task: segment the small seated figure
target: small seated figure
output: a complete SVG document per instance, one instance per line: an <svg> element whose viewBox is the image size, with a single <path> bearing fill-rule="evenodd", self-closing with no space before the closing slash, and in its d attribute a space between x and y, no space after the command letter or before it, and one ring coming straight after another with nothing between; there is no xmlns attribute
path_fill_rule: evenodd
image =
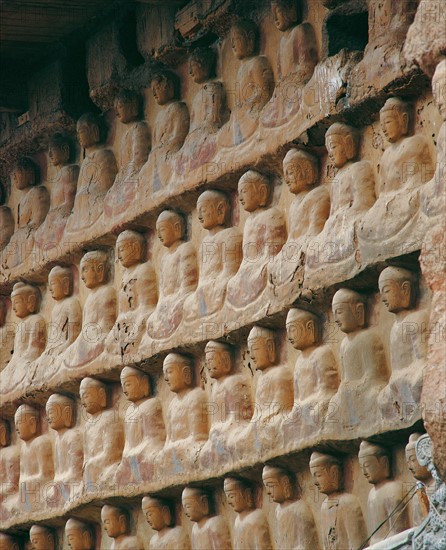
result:
<svg viewBox="0 0 446 550"><path fill-rule="evenodd" d="M233 227L225 227L230 213L230 206L228 198L223 192L214 190L207 190L199 196L197 203L198 218L203 228L207 230L207 235L203 240L200 248L201 252L199 264L200 271L198 286L194 293L187 298L184 304L184 311L185 319L189 321L199 318L206 317L221 309L225 299L228 280L235 275L240 265L242 257L242 238L238 230Z"/></svg>
<svg viewBox="0 0 446 550"><path fill-rule="evenodd" d="M166 431L167 435L165 447L173 447L185 451L194 452L193 444L202 443L208 439L208 422L205 414L206 394L200 387L194 387L193 362L188 356L176 353L169 353L163 361L164 378L170 390L176 394L169 404L166 416Z"/></svg>
<svg viewBox="0 0 446 550"><path fill-rule="evenodd" d="M147 496L142 499L142 511L150 527L156 532L151 538L149 544L149 550L191 550L190 540L185 530L180 526L175 526L175 518L170 505L167 501L163 499Z"/></svg>
<svg viewBox="0 0 446 550"><path fill-rule="evenodd" d="M262 478L267 494L277 505L275 509L276 529L276 548L283 549L301 550L310 549L319 550L319 545L317 533L313 515L310 508L303 499L298 496L298 488L293 476L283 468L266 465L263 469Z"/></svg>
<svg viewBox="0 0 446 550"><path fill-rule="evenodd" d="M118 481L123 483L149 481L153 474L153 462L154 456L163 446L166 438L161 405L159 398L153 395L148 375L134 367L125 366L121 373L120 378L123 392L129 403L125 412L124 425L125 443L121 463L118 469L117 476Z"/></svg>
<svg viewBox="0 0 446 550"><path fill-rule="evenodd" d="M123 269L118 298L118 316L112 330L107 337L106 348L109 353L115 353L118 349L121 357L128 355L135 351L138 347L146 328L147 319L155 309L157 301L157 283L155 271L151 262L145 261L146 253L146 245L145 238L139 233L129 230L125 230L119 234L116 244L117 257Z"/></svg>
<svg viewBox="0 0 446 550"><path fill-rule="evenodd" d="M419 218L418 214L420 201L419 196L421 187L433 172L433 164L427 138L422 133L409 137L410 116L411 106L398 98L389 98L380 111L380 121L383 132L390 145L383 153L380 164L380 176L378 197L375 203L363 217L358 234L361 254L364 259L374 260L378 257L386 258L389 251L394 250L396 243L417 241L421 244L424 233L417 228Z"/></svg>
<svg viewBox="0 0 446 550"><path fill-rule="evenodd" d="M159 277L159 299L155 310L147 321L147 331L149 336L154 339L164 339L172 335L178 327L183 318L183 304L186 299L196 288L198 279L196 254L192 243L185 241L185 222L181 215L171 210L164 210L158 217L156 224L156 231L159 239L167 250L160 260Z"/></svg>
<svg viewBox="0 0 446 550"><path fill-rule="evenodd" d="M7 304L5 299L0 298L0 372L6 367L7 363L11 360L14 349L15 324L7 322Z"/></svg>
<svg viewBox="0 0 446 550"><path fill-rule="evenodd" d="M385 416L389 416L396 410L399 416L403 417L407 415L409 406L415 409L420 403L422 385L423 371L427 355L429 316L428 311L424 309L419 310L415 309L417 299L418 281L415 273L403 268L392 266L384 269L379 276L379 287L382 300L389 311L396 316L390 332L390 359L391 373L389 384L382 392L380 396L380 405Z"/></svg>
<svg viewBox="0 0 446 550"><path fill-rule="evenodd" d="M294 197L291 203L288 216L288 239L270 267L269 280L276 288L296 278L296 272L303 263L303 259L308 242L316 237L322 231L330 210L330 200L327 187L323 185L318 186L319 172L318 161L316 157L306 151L295 149L291 149L286 155L283 161L284 180Z"/></svg>
<svg viewBox="0 0 446 550"><path fill-rule="evenodd" d="M31 550L56 550L56 537L54 532L49 528L43 525L32 525L32 526L29 532L29 536L31 545Z"/></svg>
<svg viewBox="0 0 446 550"><path fill-rule="evenodd" d="M124 508L108 505L104 505L101 510L101 520L105 531L112 540L109 550L140 550L141 546L138 542L137 537L130 535L130 520L128 512Z"/></svg>
<svg viewBox="0 0 446 550"><path fill-rule="evenodd" d="M0 550L20 550L20 544L17 537L7 533L4 533L0 532Z"/></svg>
<svg viewBox="0 0 446 550"><path fill-rule="evenodd" d="M104 350L104 344L107 336L112 329L116 318L116 295L113 285L109 283L110 265L107 251L89 251L81 258L80 269L81 278L89 292L83 308L82 323L83 329L74 341L65 351L63 357L63 364L69 368L78 368L88 364L99 356ZM87 331L94 327L94 334L89 334Z"/></svg>
<svg viewBox="0 0 446 550"><path fill-rule="evenodd" d="M150 135L146 122L141 120L141 98L135 91L123 89L115 96L114 105L117 119L125 126L120 142L119 170L112 186L107 192L104 202L104 212L107 217L113 219L126 212L130 205L136 198L136 193L139 171L147 160L150 149Z"/></svg>
<svg viewBox="0 0 446 550"><path fill-rule="evenodd" d="M76 404L74 400L67 396L62 394L53 394L49 398L46 404L46 414L49 427L55 431L54 444L54 489L51 495L48 493L56 506L61 495L65 502L69 501L75 494L79 480L82 479L83 453L83 444L81 432L75 427L76 421Z"/></svg>
<svg viewBox="0 0 446 550"><path fill-rule="evenodd" d="M333 353L330 347L322 343L322 320L312 312L297 308L291 308L288 313L286 320L287 337L293 347L301 351L294 368L294 406L296 410L296 415L300 422L293 419L289 427L290 432L298 430L301 435L307 435L322 427L330 400L335 394L339 385L339 376L337 364Z"/></svg>
<svg viewBox="0 0 446 550"><path fill-rule="evenodd" d="M50 198L47 189L38 183L39 177L39 170L32 158L24 157L19 159L13 169L11 176L11 183L14 188L20 192L20 199L17 205L16 211L14 216L16 225L14 233L10 239L4 254L6 261L6 266L10 269L15 267L26 261L33 249L36 231L43 223L50 207Z"/></svg>
<svg viewBox="0 0 446 550"><path fill-rule="evenodd" d="M377 402L379 393L387 383L389 376L382 342L377 334L371 329L366 329L366 296L350 289L344 289L337 290L333 298L332 307L334 319L345 336L340 345L340 367L341 379L338 391L331 401L330 406L335 412L335 417L344 428L352 428L360 423L376 417Z"/></svg>
<svg viewBox="0 0 446 550"><path fill-rule="evenodd" d="M141 190L146 190L146 197L163 189L168 185L172 170L171 162L174 156L182 146L189 130L189 112L186 104L179 100L179 79L174 73L168 70L162 69L152 75L151 82L151 89L156 102L160 106L153 126L152 149L139 174L139 186Z"/></svg>
<svg viewBox="0 0 446 550"><path fill-rule="evenodd" d="M403 498L403 483L391 479L390 451L382 446L362 440L358 456L360 466L368 482L373 485L368 497L367 511L369 534L373 532L393 511ZM373 536L370 541L371 545L383 540L389 536L395 535L410 527L408 512L408 508L403 508L387 521Z"/></svg>
<svg viewBox="0 0 446 550"><path fill-rule="evenodd" d="M222 125L226 117L226 110L224 88L222 83L215 79L216 74L217 54L214 48L206 47L198 47L193 50L189 57L189 74L193 81L199 85L199 90L195 95L192 102L189 132L175 163L176 173L185 177L192 171L202 166L213 158L217 149L216 132Z"/></svg>
<svg viewBox="0 0 446 550"><path fill-rule="evenodd" d="M66 235L78 234L82 243L86 238L85 231L90 229L103 213L104 201L107 192L114 182L118 170L114 154L111 149L104 148L103 140L103 130L100 118L91 113L86 113L80 117L77 123L77 134L79 143L83 153L83 160L81 164L73 210L66 225Z"/></svg>
<svg viewBox="0 0 446 550"><path fill-rule="evenodd" d="M27 283L19 282L14 285L11 297L13 311L20 321L17 325L14 340L14 351L8 365L0 372L0 383L1 393L5 395L19 387L25 379L30 378L33 362L43 353L46 342L46 324L43 316L39 313L40 305L40 292L38 288Z"/></svg>
<svg viewBox="0 0 446 550"><path fill-rule="evenodd" d="M28 404L21 404L17 410L14 417L15 428L19 437L22 441L20 452L20 475L19 482L21 503L27 509L42 505L42 501L45 494L45 486L54 480L54 468L52 447L50 437L46 434L42 434L39 410Z"/></svg>
<svg viewBox="0 0 446 550"><path fill-rule="evenodd" d="M334 550L357 549L362 545L367 537L366 525L359 501L355 495L344 492L343 487L342 461L335 456L318 452L313 452L310 458L310 470L315 484L321 493L326 495L321 507L320 520L322 545L325 550Z"/></svg>
<svg viewBox="0 0 446 550"><path fill-rule="evenodd" d="M259 36L257 25L249 19L240 19L233 24L230 33L232 51L240 63L236 78L236 94L229 121L220 129L218 141L219 146L228 148L240 145L254 134L258 126L259 118L262 110L271 97L274 85L273 73L268 59L264 56L256 55Z"/></svg>
<svg viewBox="0 0 446 550"><path fill-rule="evenodd" d="M2 252L8 244L10 239L14 232L14 221L11 210L6 204L6 194L4 190L4 186L0 182L0 260L4 254Z"/></svg>
<svg viewBox="0 0 446 550"><path fill-rule="evenodd" d="M13 511L18 509L18 494L20 470L20 454L18 445L11 445L11 432L9 422L5 419L0 418L0 485L1 489L0 494L0 521L4 521Z"/></svg>
<svg viewBox="0 0 446 550"><path fill-rule="evenodd" d="M87 414L84 432L84 452L83 475L87 488L92 484L110 479L113 471L121 459L124 446L124 432L121 422L117 420L115 412L108 406L106 385L101 381L88 377L82 380L79 391L81 402Z"/></svg>
<svg viewBox="0 0 446 550"><path fill-rule="evenodd" d="M50 204L48 213L43 223L37 230L35 236L35 240L38 247L43 250L48 250L53 247L57 246L61 239L69 216L74 204L79 173L79 166L70 162L72 155L72 147L71 140L62 134L58 133L50 138L49 142L48 157L54 168L47 180L50 185Z"/></svg>
<svg viewBox="0 0 446 550"><path fill-rule="evenodd" d="M228 504L233 508L237 515L235 521L233 529L233 548L237 550L272 550L272 544L267 519L263 511L255 507L254 493L252 485L248 480L238 477L227 477L224 481L224 490Z"/></svg>
<svg viewBox="0 0 446 550"><path fill-rule="evenodd" d="M338 278L342 275L342 280L346 279L352 270L357 269L356 238L358 222L375 202L375 182L374 173L370 162L363 160L355 160L358 154L359 137L357 132L354 128L341 123L334 123L328 129L325 136L325 141L329 159L337 171L331 181L330 196L330 215L324 226L323 230L309 243L306 261L306 274L314 279L315 271L325 273L329 281L333 283L333 272L339 272Z"/></svg>
<svg viewBox="0 0 446 550"><path fill-rule="evenodd" d="M416 443L423 434L419 433L414 433L410 435L408 443L405 448L405 455L408 468L416 481L421 483L422 486L417 489L417 496L413 499L412 516L412 524L416 526L420 525L429 513L430 509L429 501L434 493L436 488L436 484L432 474L426 466L419 463L417 458L416 449Z"/></svg>
<svg viewBox="0 0 446 550"><path fill-rule="evenodd" d="M276 59L278 74L278 81L272 98L263 111L261 121L263 126L270 127L280 126L288 122L293 114L297 113L302 103L302 90L313 74L314 69L318 60L317 44L313 28L309 22L298 23L300 16L297 0L271 0L271 9L276 27L282 34L279 45Z"/></svg>
<svg viewBox="0 0 446 550"><path fill-rule="evenodd" d="M193 522L191 537L191 545L193 550L232 550L231 540L228 526L224 517L213 513L211 496L209 492L202 488L190 487L186 487L182 493L182 504L185 515Z"/></svg>
<svg viewBox="0 0 446 550"><path fill-rule="evenodd" d="M65 525L65 536L70 550L95 550L96 547L95 542L95 535L93 526L81 520L70 518Z"/></svg>
<svg viewBox="0 0 446 550"><path fill-rule="evenodd" d="M80 334L82 323L82 311L78 298L73 296L73 273L70 267L55 266L50 272L48 278L48 289L55 303L51 312L51 318L48 328L47 343L44 351L37 361L37 368L44 369L43 376L48 377L50 366L54 365L59 355L63 353L76 339Z"/></svg>
<svg viewBox="0 0 446 550"><path fill-rule="evenodd" d="M270 262L280 251L286 240L286 227L284 218L281 211L275 207L268 207L271 191L267 177L253 170L249 170L240 179L238 183L239 200L244 209L248 213L243 232L243 257L240 267L237 272L229 281L227 287L227 300L234 308L243 308L260 296L267 284L267 269Z"/></svg>

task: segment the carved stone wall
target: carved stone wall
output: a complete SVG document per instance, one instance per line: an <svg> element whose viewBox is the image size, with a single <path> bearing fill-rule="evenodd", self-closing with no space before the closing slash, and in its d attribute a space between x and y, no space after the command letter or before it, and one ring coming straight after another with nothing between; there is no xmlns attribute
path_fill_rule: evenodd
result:
<svg viewBox="0 0 446 550"><path fill-rule="evenodd" d="M0 549L275 549L358 549L420 524L428 513L434 482L429 472L417 463L413 450L426 425L434 444L434 464L444 476L444 288L446 46L438 33L431 58L427 53L430 34L417 33L427 1L279 1L241 4L229 1L189 4L179 10L143 4L99 24L89 32L82 77L89 85L91 113L78 110L88 103L84 93L67 92L62 60L31 76L32 119L26 131L3 122L0 145L5 161L0 210L0 503ZM45 83L55 81L50 97Z"/></svg>

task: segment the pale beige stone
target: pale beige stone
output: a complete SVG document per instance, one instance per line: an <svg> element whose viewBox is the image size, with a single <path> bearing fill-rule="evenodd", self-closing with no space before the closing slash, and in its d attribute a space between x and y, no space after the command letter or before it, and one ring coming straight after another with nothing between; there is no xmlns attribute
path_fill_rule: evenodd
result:
<svg viewBox="0 0 446 550"><path fill-rule="evenodd" d="M6 204L6 195L3 184L0 184L0 259L3 255L2 252L4 248L5 248L14 232L14 221L11 210Z"/></svg>
<svg viewBox="0 0 446 550"><path fill-rule="evenodd" d="M49 528L43 525L33 525L30 530L29 535L31 546L31 550L55 550L56 546L56 538L54 532Z"/></svg>
<svg viewBox="0 0 446 550"><path fill-rule="evenodd" d="M110 505L104 505L101 510L101 518L104 529L109 537L113 540L109 548L111 550L139 550L143 547L138 542L137 537L130 534L130 520L128 512L124 508Z"/></svg>
<svg viewBox="0 0 446 550"><path fill-rule="evenodd" d="M20 470L20 455L19 446L11 444L11 432L10 423L4 419L0 419L0 485L3 489L0 493L0 513L2 518L8 515L14 508L17 509L17 504Z"/></svg>
<svg viewBox="0 0 446 550"><path fill-rule="evenodd" d="M0 299L0 372L5 367L10 360L13 354L14 348L15 324L7 321L7 317L8 309L6 299Z"/></svg>
<svg viewBox="0 0 446 550"><path fill-rule="evenodd" d="M149 544L149 550L170 550L174 548L177 550L191 550L190 540L185 530L180 526L175 526L175 518L170 505L167 501L159 498L149 497L144 497L142 501L142 510L145 517L151 528L156 532L151 538Z"/></svg>
<svg viewBox="0 0 446 550"><path fill-rule="evenodd" d="M92 525L78 519L70 518L65 525L65 536L70 550L95 550L95 534Z"/></svg>

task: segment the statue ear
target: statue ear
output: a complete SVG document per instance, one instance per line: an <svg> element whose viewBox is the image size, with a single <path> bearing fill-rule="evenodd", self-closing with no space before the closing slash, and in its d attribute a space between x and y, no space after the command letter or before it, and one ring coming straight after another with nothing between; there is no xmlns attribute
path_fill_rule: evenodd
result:
<svg viewBox="0 0 446 550"><path fill-rule="evenodd" d="M346 155L348 159L349 160L353 159L356 155L356 148L352 133L348 135L344 136L344 144Z"/></svg>
<svg viewBox="0 0 446 550"><path fill-rule="evenodd" d="M401 288L405 297L409 298L409 302L411 298L411 286L410 281L403 281L402 285L401 283Z"/></svg>
<svg viewBox="0 0 446 550"><path fill-rule="evenodd" d="M90 533L88 530L84 530L82 534L82 539L84 543L84 548L90 550L92 547L92 542L91 538L92 538Z"/></svg>
<svg viewBox="0 0 446 550"><path fill-rule="evenodd" d="M269 191L268 186L265 184L261 184L259 187L259 204L260 206L264 206L267 204Z"/></svg>
<svg viewBox="0 0 446 550"><path fill-rule="evenodd" d="M163 505L162 510L162 516L166 525L169 526L173 525L172 524L172 516L169 508L167 505Z"/></svg>
<svg viewBox="0 0 446 550"><path fill-rule="evenodd" d="M329 471L331 479L336 482L336 483L339 488L340 484L340 473L339 468L337 465L333 464L329 467Z"/></svg>
<svg viewBox="0 0 446 550"><path fill-rule="evenodd" d="M313 342L317 341L316 340L315 327L314 321L310 319L310 320L307 321L306 324L307 333L313 337Z"/></svg>
<svg viewBox="0 0 446 550"><path fill-rule="evenodd" d="M361 327L365 325L365 307L363 303L360 302L355 305L355 315L359 325Z"/></svg>
<svg viewBox="0 0 446 550"><path fill-rule="evenodd" d="M125 515L123 514L122 513L119 517L119 523L121 530L123 533L127 533L127 519Z"/></svg>
<svg viewBox="0 0 446 550"><path fill-rule="evenodd" d="M209 515L210 511L209 507L209 503L208 499L206 495L201 495L200 500L204 510L205 510L205 515Z"/></svg>
<svg viewBox="0 0 446 550"><path fill-rule="evenodd" d="M231 371L232 367L232 362L230 354L225 352L224 355L224 363L225 371L229 373Z"/></svg>
<svg viewBox="0 0 446 550"><path fill-rule="evenodd" d="M70 281L69 277L64 277L63 282L63 290L65 295L68 296L70 293Z"/></svg>
<svg viewBox="0 0 446 550"><path fill-rule="evenodd" d="M91 131L92 137L95 143L98 143L100 140L100 130L98 125L96 124L95 124L91 127Z"/></svg>
<svg viewBox="0 0 446 550"><path fill-rule="evenodd" d="M389 476L390 476L390 463L389 458L385 455L382 456L378 458L379 461L386 469Z"/></svg>
<svg viewBox="0 0 446 550"><path fill-rule="evenodd" d="M275 355L275 343L273 339L272 338L268 338L266 343L268 352L268 355L272 363L273 362L274 362L276 358Z"/></svg>
<svg viewBox="0 0 446 550"><path fill-rule="evenodd" d="M33 294L29 294L28 297L27 301L28 309L29 312L34 312L36 307L36 296Z"/></svg>
<svg viewBox="0 0 446 550"><path fill-rule="evenodd" d="M37 433L37 418L35 416L31 416L30 421L32 429L32 433L35 434Z"/></svg>
<svg viewBox="0 0 446 550"><path fill-rule="evenodd" d="M222 222L226 221L225 220L226 214L226 205L224 201L220 201L217 205L217 214L220 219L222 216Z"/></svg>
<svg viewBox="0 0 446 550"><path fill-rule="evenodd" d="M107 404L107 396L105 388L101 388L103 387L99 388L98 394L100 398L100 405L106 408Z"/></svg>
<svg viewBox="0 0 446 550"><path fill-rule="evenodd" d="M186 385L188 386L192 385L192 370L190 367L186 366L184 366L183 369L183 378Z"/></svg>
<svg viewBox="0 0 446 550"><path fill-rule="evenodd" d="M73 422L73 414L72 407L66 404L63 408L63 413L64 423L65 427L69 428L72 426Z"/></svg>
<svg viewBox="0 0 446 550"><path fill-rule="evenodd" d="M179 222L181 221L175 221L173 224L174 229L174 233L179 237L181 238L183 236L182 233L182 224Z"/></svg>
<svg viewBox="0 0 446 550"><path fill-rule="evenodd" d="M409 114L406 112L402 113L401 114L401 118L403 133L404 135L408 133L409 127Z"/></svg>

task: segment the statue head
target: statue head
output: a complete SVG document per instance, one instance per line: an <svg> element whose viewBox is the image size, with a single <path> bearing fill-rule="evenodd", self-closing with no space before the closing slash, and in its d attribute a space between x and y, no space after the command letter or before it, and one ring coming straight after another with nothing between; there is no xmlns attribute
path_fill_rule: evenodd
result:
<svg viewBox="0 0 446 550"><path fill-rule="evenodd" d="M135 231L129 230L125 230L120 233L117 239L116 244L117 257L123 267L127 268L142 262L144 258L145 246L146 242L144 236Z"/></svg>
<svg viewBox="0 0 446 550"><path fill-rule="evenodd" d="M206 345L205 352L206 367L210 377L216 379L222 378L230 374L233 368L233 348L228 344L216 341L210 341Z"/></svg>
<svg viewBox="0 0 446 550"><path fill-rule="evenodd" d="M189 73L195 83L202 83L214 77L216 72L217 54L213 48L205 47L198 47L192 51L189 57Z"/></svg>
<svg viewBox="0 0 446 550"><path fill-rule="evenodd" d="M93 415L99 413L107 407L107 389L105 384L98 380L86 376L81 382L79 392L82 406L85 408L86 412Z"/></svg>
<svg viewBox="0 0 446 550"><path fill-rule="evenodd" d="M20 545L16 538L9 534L0 532L0 550L20 550Z"/></svg>
<svg viewBox="0 0 446 550"><path fill-rule="evenodd" d="M19 190L23 190L35 185L37 185L39 177L39 168L35 162L29 157L20 157L13 168L11 176L12 185Z"/></svg>
<svg viewBox="0 0 446 550"><path fill-rule="evenodd" d="M432 80L432 90L435 103L437 106L443 119L446 120L446 57L440 61L436 67Z"/></svg>
<svg viewBox="0 0 446 550"><path fill-rule="evenodd" d="M178 77L172 72L168 70L162 69L153 74L151 80L151 87L154 98L159 105L165 105L177 97L178 97L179 85Z"/></svg>
<svg viewBox="0 0 446 550"><path fill-rule="evenodd" d="M133 90L122 89L115 95L114 106L117 118L124 124L126 124L138 120L140 114L141 104L141 99L138 93Z"/></svg>
<svg viewBox="0 0 446 550"><path fill-rule="evenodd" d="M293 26L297 24L299 17L298 5L296 0L271 0L271 7L272 13L276 26L280 32L284 32Z"/></svg>
<svg viewBox="0 0 446 550"><path fill-rule="evenodd" d="M14 418L15 429L20 439L26 442L31 440L40 435L40 413L38 409L28 404L22 404L17 408Z"/></svg>
<svg viewBox="0 0 446 550"><path fill-rule="evenodd" d="M170 527L174 525L174 517L169 504L166 500L153 497L147 496L142 499L142 510L147 522L153 530L160 531L166 527Z"/></svg>
<svg viewBox="0 0 446 550"><path fill-rule="evenodd" d="M6 419L0 418L0 448L2 448L10 445L10 428L9 423Z"/></svg>
<svg viewBox="0 0 446 550"><path fill-rule="evenodd" d="M382 130L386 138L391 144L396 142L408 133L409 129L410 113L410 105L398 98L394 97L388 99L380 111L380 122Z"/></svg>
<svg viewBox="0 0 446 550"><path fill-rule="evenodd" d="M371 484L375 485L391 477L390 451L384 447L367 441L362 441L358 455L359 463L364 475Z"/></svg>
<svg viewBox="0 0 446 550"><path fill-rule="evenodd" d="M193 522L198 522L204 518L211 515L210 496L208 492L202 488L186 487L182 493L182 504L185 515Z"/></svg>
<svg viewBox="0 0 446 550"><path fill-rule="evenodd" d="M343 332L347 334L363 328L366 323L366 306L367 298L363 295L356 292L350 289L339 289L333 297L332 310L335 321Z"/></svg>
<svg viewBox="0 0 446 550"><path fill-rule="evenodd" d="M246 479L238 477L227 477L224 481L224 490L228 503L238 514L254 508L255 506L253 488L251 483Z"/></svg>
<svg viewBox="0 0 446 550"><path fill-rule="evenodd" d="M430 480L432 476L427 466L422 466L418 461L416 453L416 444L419 439L423 434L419 433L414 433L410 435L408 443L405 448L406 461L408 468L412 474L415 479L419 481L426 482Z"/></svg>
<svg viewBox="0 0 446 550"><path fill-rule="evenodd" d="M63 300L67 297L72 295L73 291L73 275L72 270L68 267L56 266L51 269L48 278L48 289L53 299L57 301Z"/></svg>
<svg viewBox="0 0 446 550"><path fill-rule="evenodd" d="M46 414L49 427L57 431L63 430L74 426L76 417L76 402L71 398L62 394L52 394L49 398L46 404Z"/></svg>
<svg viewBox="0 0 446 550"><path fill-rule="evenodd" d="M223 192L214 190L207 190L198 197L197 204L197 211L199 220L204 229L211 230L219 226L224 226L230 209L229 201L227 196Z"/></svg>
<svg viewBox="0 0 446 550"><path fill-rule="evenodd" d="M97 250L88 252L81 258L80 266L81 278L87 288L94 289L107 282L109 274L109 259L108 254L104 251Z"/></svg>
<svg viewBox="0 0 446 550"><path fill-rule="evenodd" d="M33 525L30 530L29 534L31 545L31 550L55 550L55 535L53 531L47 527L40 525Z"/></svg>
<svg viewBox="0 0 446 550"><path fill-rule="evenodd" d="M193 362L188 356L176 353L169 353L164 360L163 365L164 379L172 392L179 393L193 386Z"/></svg>
<svg viewBox="0 0 446 550"><path fill-rule="evenodd" d="M104 505L101 510L101 520L104 528L108 536L113 539L129 533L130 524L128 512L124 508L108 505Z"/></svg>
<svg viewBox="0 0 446 550"><path fill-rule="evenodd" d="M251 20L247 19L240 19L233 24L231 28L231 46L234 54L237 59L242 59L254 55L257 49L257 46L259 34L257 25Z"/></svg>
<svg viewBox="0 0 446 550"><path fill-rule="evenodd" d="M258 208L266 206L269 200L270 190L270 184L267 177L254 170L249 170L241 177L238 183L238 187L239 199L244 209L248 212L252 212L258 209Z"/></svg>
<svg viewBox="0 0 446 550"><path fill-rule="evenodd" d="M37 312L40 304L40 292L38 288L23 282L19 282L14 285L11 295L12 308L16 316L22 319L25 318L29 315Z"/></svg>
<svg viewBox="0 0 446 550"><path fill-rule="evenodd" d="M65 529L65 533L68 545L71 550L94 550L95 546L95 538L93 528L87 523L83 521L71 518L66 522Z"/></svg>
<svg viewBox="0 0 446 550"><path fill-rule="evenodd" d="M164 210L159 215L156 222L156 232L159 239L164 246L168 248L179 241L184 239L185 233L185 222L182 216L178 213L172 210Z"/></svg>
<svg viewBox="0 0 446 550"><path fill-rule="evenodd" d="M121 384L123 392L128 400L135 403L150 396L151 390L149 376L137 368L126 366L121 372L120 376Z"/></svg>
<svg viewBox="0 0 446 550"><path fill-rule="evenodd" d="M268 496L275 502L281 504L287 501L294 500L296 491L295 484L292 474L282 468L268 465L263 467L262 478Z"/></svg>
<svg viewBox="0 0 446 550"><path fill-rule="evenodd" d="M247 341L251 359L253 362L257 370L263 370L276 364L276 345L274 333L272 330L258 326L254 326L249 333Z"/></svg>
<svg viewBox="0 0 446 550"><path fill-rule="evenodd" d="M77 135L79 143L82 149L87 149L92 147L102 141L102 123L98 116L92 113L85 113L77 120Z"/></svg>
<svg viewBox="0 0 446 550"><path fill-rule="evenodd" d="M322 332L321 321L316 315L306 310L298 308L293 308L288 311L286 322L286 326L287 336L289 341L295 349L304 350L313 346L321 341Z"/></svg>
<svg viewBox="0 0 446 550"><path fill-rule="evenodd" d="M417 286L417 277L415 273L403 268L391 266L384 269L380 274L378 282L382 301L390 312L394 313L413 308L415 303Z"/></svg>
<svg viewBox="0 0 446 550"><path fill-rule="evenodd" d="M359 138L357 131L353 127L340 123L333 123L328 129L325 136L325 142L329 158L336 168L341 168L349 161L355 158L357 154Z"/></svg>
<svg viewBox="0 0 446 550"><path fill-rule="evenodd" d="M315 484L321 493L328 495L328 496L341 490L342 480L342 464L340 459L332 455L318 452L313 452L311 456L309 465L312 477Z"/></svg>
<svg viewBox="0 0 446 550"><path fill-rule="evenodd" d="M316 183L319 177L318 159L313 155L305 151L296 149L290 149L284 158L283 163L283 171L285 181L290 191L294 194L298 194Z"/></svg>
<svg viewBox="0 0 446 550"><path fill-rule="evenodd" d="M69 137L60 133L56 133L50 137L48 147L48 155L51 162L55 167L58 167L66 165L69 162L71 154L71 141Z"/></svg>

